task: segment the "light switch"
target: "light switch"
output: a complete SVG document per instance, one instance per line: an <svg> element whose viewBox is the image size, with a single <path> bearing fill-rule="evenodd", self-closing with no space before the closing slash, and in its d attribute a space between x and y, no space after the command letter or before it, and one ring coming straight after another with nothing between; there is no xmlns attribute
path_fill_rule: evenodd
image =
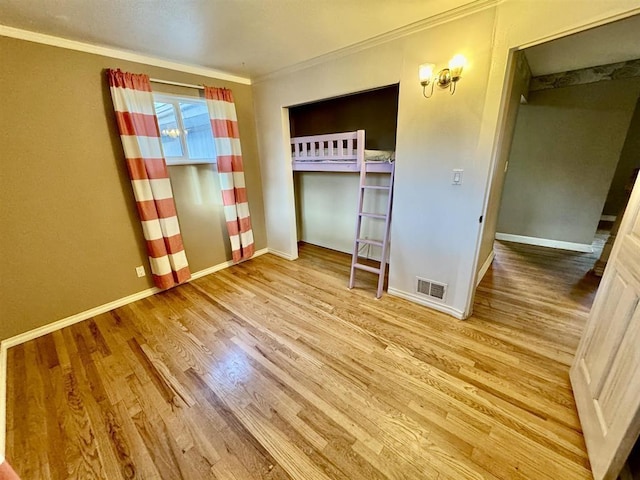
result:
<svg viewBox="0 0 640 480"><path fill-rule="evenodd" d="M463 169L453 169L453 175L452 184L455 185L460 185L462 184L463 174Z"/></svg>

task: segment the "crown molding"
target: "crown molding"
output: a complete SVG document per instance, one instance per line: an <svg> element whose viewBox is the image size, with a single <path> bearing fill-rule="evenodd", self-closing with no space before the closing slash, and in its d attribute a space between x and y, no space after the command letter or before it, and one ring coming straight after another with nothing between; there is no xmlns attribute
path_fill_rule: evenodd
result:
<svg viewBox="0 0 640 480"><path fill-rule="evenodd" d="M96 45L16 28L0 24L0 36L2 36L73 50L124 60L165 68L182 72L248 85L252 84L251 79L235 75L222 71L195 65L181 63L157 57L142 54L131 51Z"/></svg>
<svg viewBox="0 0 640 480"><path fill-rule="evenodd" d="M410 24L351 45L295 64L270 73L258 76L252 79L253 84L259 83L286 75L332 60L338 59L380 45L390 42L439 25L453 21L495 6L505 0L475 0L464 5Z"/></svg>
<svg viewBox="0 0 640 480"><path fill-rule="evenodd" d="M598 20L586 23L569 29L558 31L552 34L522 44L517 47L518 50L522 50L578 33L614 22L628 18L635 15L640 14L640 6L626 11L598 19ZM501 0L501 2L508 1L506 0Z"/></svg>

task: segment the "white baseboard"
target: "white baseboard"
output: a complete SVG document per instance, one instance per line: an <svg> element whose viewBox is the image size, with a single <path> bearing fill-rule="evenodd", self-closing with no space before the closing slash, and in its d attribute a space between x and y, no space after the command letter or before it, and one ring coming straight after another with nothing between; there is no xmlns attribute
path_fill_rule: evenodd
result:
<svg viewBox="0 0 640 480"><path fill-rule="evenodd" d="M7 350L10 348L85 320L95 316L144 298L154 295L163 290L153 287L131 295L113 301L45 325L9 338L0 342L0 455L5 455L6 441L6 419L7 361Z"/></svg>
<svg viewBox="0 0 640 480"><path fill-rule="evenodd" d="M90 318L155 294L163 290L153 287L93 308L50 323L6 339L1 342L1 348L7 349L37 338Z"/></svg>
<svg viewBox="0 0 640 480"><path fill-rule="evenodd" d="M615 215L600 215L600 221L603 222L615 222L618 217Z"/></svg>
<svg viewBox="0 0 640 480"><path fill-rule="evenodd" d="M422 296L416 294L403 291L389 287L387 293L390 295L398 297L416 303L452 316L461 320L465 318L463 311L454 308L428 299Z"/></svg>
<svg viewBox="0 0 640 480"><path fill-rule="evenodd" d="M3 340L0 344L2 347L7 349L61 329L90 318L150 296L163 291L163 290L153 287L142 291L107 303L53 322L34 329ZM189 281L194 280L237 264L236 262L228 261L193 273ZM263 249L255 252L252 258L268 253L268 249Z"/></svg>
<svg viewBox="0 0 640 480"><path fill-rule="evenodd" d="M231 260L226 262L221 263L194 273L193 272L189 281L197 279L202 277L216 272L230 267L239 263L244 262L251 259L246 259L239 262L235 262ZM270 252L267 248L256 251L251 258L255 258Z"/></svg>
<svg viewBox="0 0 640 480"><path fill-rule="evenodd" d="M160 288L152 287L137 293L124 297L36 328L1 341L0 346L0 456L5 456L6 438L6 411L7 353L8 349L21 344L96 316L114 309L153 295L162 291ZM235 265L234 261L227 261L209 268L201 270L192 274L190 281ZM269 249L264 248L255 252L252 258L268 253Z"/></svg>
<svg viewBox="0 0 640 480"><path fill-rule="evenodd" d="M585 244L561 241L548 239L501 233L495 233L495 240L500 240L531 245L540 246L586 253L593 253L593 248L591 244Z"/></svg>
<svg viewBox="0 0 640 480"><path fill-rule="evenodd" d="M480 269L477 275L476 284L476 286L478 286L484 277L486 273L490 267L495 257L495 251L492 249L486 260Z"/></svg>
<svg viewBox="0 0 640 480"><path fill-rule="evenodd" d="M272 254L290 261L296 260L299 256L294 256L288 253L269 248L268 253Z"/></svg>

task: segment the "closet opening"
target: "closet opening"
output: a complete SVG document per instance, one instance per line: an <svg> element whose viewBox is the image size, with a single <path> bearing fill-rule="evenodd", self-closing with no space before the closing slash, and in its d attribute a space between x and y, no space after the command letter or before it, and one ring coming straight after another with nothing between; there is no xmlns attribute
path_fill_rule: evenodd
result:
<svg viewBox="0 0 640 480"><path fill-rule="evenodd" d="M360 173L362 162L367 164L366 184L383 187L389 184L394 169L396 141L399 84L389 86L301 105L289 107L289 120L292 151L298 245L304 250L305 245L312 245L352 255L355 247L357 221L359 217ZM388 189L365 189L361 211L379 215L363 217L359 238L372 241L358 243L358 263L369 265L381 265L386 226L385 215L388 209ZM354 288L375 289L378 278L374 273L358 270ZM301 137L305 137L305 142L294 144ZM389 251L387 247L386 258L388 263ZM345 277L345 286L349 279Z"/></svg>

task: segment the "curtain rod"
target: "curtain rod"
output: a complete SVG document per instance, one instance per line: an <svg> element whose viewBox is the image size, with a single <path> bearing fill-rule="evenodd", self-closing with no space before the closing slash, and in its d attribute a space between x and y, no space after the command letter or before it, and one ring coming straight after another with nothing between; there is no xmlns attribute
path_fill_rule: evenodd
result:
<svg viewBox="0 0 640 480"><path fill-rule="evenodd" d="M178 82L164 80L152 78L150 78L150 82L157 83L171 85L190 88L202 90L204 90L204 86L200 85L190 84Z"/></svg>

